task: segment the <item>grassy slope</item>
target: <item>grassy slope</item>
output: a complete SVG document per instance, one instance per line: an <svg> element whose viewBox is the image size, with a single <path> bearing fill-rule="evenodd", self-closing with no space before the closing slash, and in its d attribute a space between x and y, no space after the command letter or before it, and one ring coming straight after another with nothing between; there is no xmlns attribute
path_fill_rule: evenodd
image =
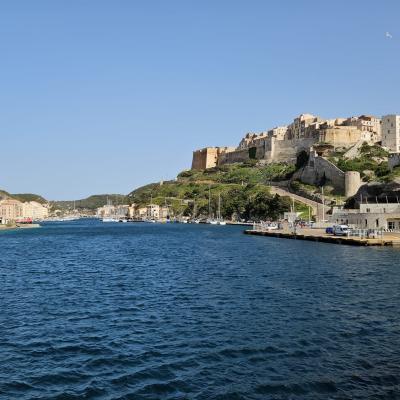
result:
<svg viewBox="0 0 400 400"><path fill-rule="evenodd" d="M175 214L192 215L195 202L196 216L208 216L208 200L210 192L212 213L215 214L218 207L218 197L221 196L221 213L226 218L231 218L235 216L246 219L255 219L276 218L285 211L290 210L290 203L289 199L271 195L268 184L272 181L287 179L294 170L294 167L286 164L273 164L266 166L258 166L251 164L241 164L227 165L203 171L185 171L179 174L176 181L169 181L162 184L152 184L141 187L131 192L129 196L132 201L142 206L148 204L151 200L155 203L161 205L168 204L173 210Z"/></svg>
<svg viewBox="0 0 400 400"><path fill-rule="evenodd" d="M350 160L343 158L343 154L339 153L333 155L328 159L344 171L359 171L364 181L376 181L387 182L391 180L396 176L396 172L392 173L389 171L387 160L388 152L379 146L371 146L364 144L361 148L358 157Z"/></svg>

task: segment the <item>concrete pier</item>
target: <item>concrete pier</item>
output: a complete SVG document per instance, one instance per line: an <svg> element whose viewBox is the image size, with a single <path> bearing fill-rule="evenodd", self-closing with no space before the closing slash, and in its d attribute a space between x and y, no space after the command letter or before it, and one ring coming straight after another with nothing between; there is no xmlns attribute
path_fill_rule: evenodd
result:
<svg viewBox="0 0 400 400"><path fill-rule="evenodd" d="M392 233L385 233L382 238L375 239L367 238L361 238L353 236L348 237L346 236L337 236L326 234L324 230L320 229L298 229L296 233L286 230L245 230L244 233L250 235L265 236L279 238L298 240L304 240L318 242L337 244L341 244L357 246L400 246L400 234Z"/></svg>

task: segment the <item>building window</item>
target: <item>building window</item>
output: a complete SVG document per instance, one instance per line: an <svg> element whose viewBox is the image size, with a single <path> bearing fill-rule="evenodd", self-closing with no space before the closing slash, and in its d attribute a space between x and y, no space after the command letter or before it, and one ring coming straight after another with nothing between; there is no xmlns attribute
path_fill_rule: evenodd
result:
<svg viewBox="0 0 400 400"><path fill-rule="evenodd" d="M390 230L394 230L395 228L395 222L393 221L388 221L388 229Z"/></svg>

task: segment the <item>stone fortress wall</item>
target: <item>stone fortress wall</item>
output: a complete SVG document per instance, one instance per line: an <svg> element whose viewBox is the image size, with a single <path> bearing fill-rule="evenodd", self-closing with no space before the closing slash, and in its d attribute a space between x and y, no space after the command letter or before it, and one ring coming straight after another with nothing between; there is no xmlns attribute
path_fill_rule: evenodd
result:
<svg viewBox="0 0 400 400"><path fill-rule="evenodd" d="M358 144L365 142L372 144L381 140L381 120L375 117L363 115L359 117L341 118L326 120L311 114L301 114L290 124L286 126L281 126L259 133L247 133L237 147L209 147L193 152L192 169L206 169L225 164L240 163L252 160L261 160L266 163L283 162L294 164L300 152L305 151L310 154L309 161L301 174L300 179L306 183L315 184L324 177L332 183L340 192L352 193L362 184L358 173L346 174L326 159L313 151L313 145L320 143L332 146L333 149L347 149Z"/></svg>
<svg viewBox="0 0 400 400"><path fill-rule="evenodd" d="M319 156L315 150L310 150L309 159L307 164L304 168L297 172L295 177L305 183L313 185L320 186L324 180L328 181L337 191L344 193L345 197L349 197L356 194L362 183L360 173L355 171L344 172L335 165L325 158L321 156Z"/></svg>
<svg viewBox="0 0 400 400"><path fill-rule="evenodd" d="M245 162L251 159L262 160L269 162L295 162L297 154L303 150L309 151L310 147L316 143L326 143L338 148L348 148L360 142L374 143L381 139L380 119L370 116L365 116L325 120L310 114L302 114L289 125L277 127L261 133L248 133L241 141L237 147L207 147L193 152L192 169L204 169L230 163Z"/></svg>
<svg viewBox="0 0 400 400"><path fill-rule="evenodd" d="M396 167L400 165L400 153L391 153L388 159L388 165L390 169L391 170L392 170Z"/></svg>
<svg viewBox="0 0 400 400"><path fill-rule="evenodd" d="M192 165L191 169L202 170L214 167L219 164L219 161L223 154L235 151L235 147L207 147L193 152Z"/></svg>

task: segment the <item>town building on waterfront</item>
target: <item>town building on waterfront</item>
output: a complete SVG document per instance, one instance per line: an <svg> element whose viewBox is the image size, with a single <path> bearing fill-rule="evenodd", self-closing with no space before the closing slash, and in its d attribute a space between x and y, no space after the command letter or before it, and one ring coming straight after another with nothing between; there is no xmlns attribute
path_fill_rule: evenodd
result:
<svg viewBox="0 0 400 400"><path fill-rule="evenodd" d="M128 205L113 205L109 203L101 207L97 208L96 215L100 218L125 218L129 216L130 214L130 206Z"/></svg>
<svg viewBox="0 0 400 400"><path fill-rule="evenodd" d="M141 207L138 207L136 210L135 215L140 218L146 218L147 214L147 207L145 206Z"/></svg>
<svg viewBox="0 0 400 400"><path fill-rule="evenodd" d="M358 229L381 229L400 232L400 203L373 203L371 204L360 204L360 209L345 209L338 207L333 208L330 220L332 223L339 224L345 224Z"/></svg>
<svg viewBox="0 0 400 400"><path fill-rule="evenodd" d="M46 206L35 201L30 201L28 202L24 202L23 205L23 218L27 218L33 220L42 220L47 218L49 214L49 210L48 206Z"/></svg>
<svg viewBox="0 0 400 400"><path fill-rule="evenodd" d="M171 211L169 206L165 205L164 206L160 206L159 213L159 219L162 221L167 221L171 216Z"/></svg>
<svg viewBox="0 0 400 400"><path fill-rule="evenodd" d="M159 219L160 215L160 206L156 204L149 204L148 206L147 204L146 216L148 219L157 220Z"/></svg>
<svg viewBox="0 0 400 400"><path fill-rule="evenodd" d="M23 203L20 201L15 199L7 198L8 199L1 200L0 203L0 214L1 222L4 224L14 221L20 218L23 218Z"/></svg>

